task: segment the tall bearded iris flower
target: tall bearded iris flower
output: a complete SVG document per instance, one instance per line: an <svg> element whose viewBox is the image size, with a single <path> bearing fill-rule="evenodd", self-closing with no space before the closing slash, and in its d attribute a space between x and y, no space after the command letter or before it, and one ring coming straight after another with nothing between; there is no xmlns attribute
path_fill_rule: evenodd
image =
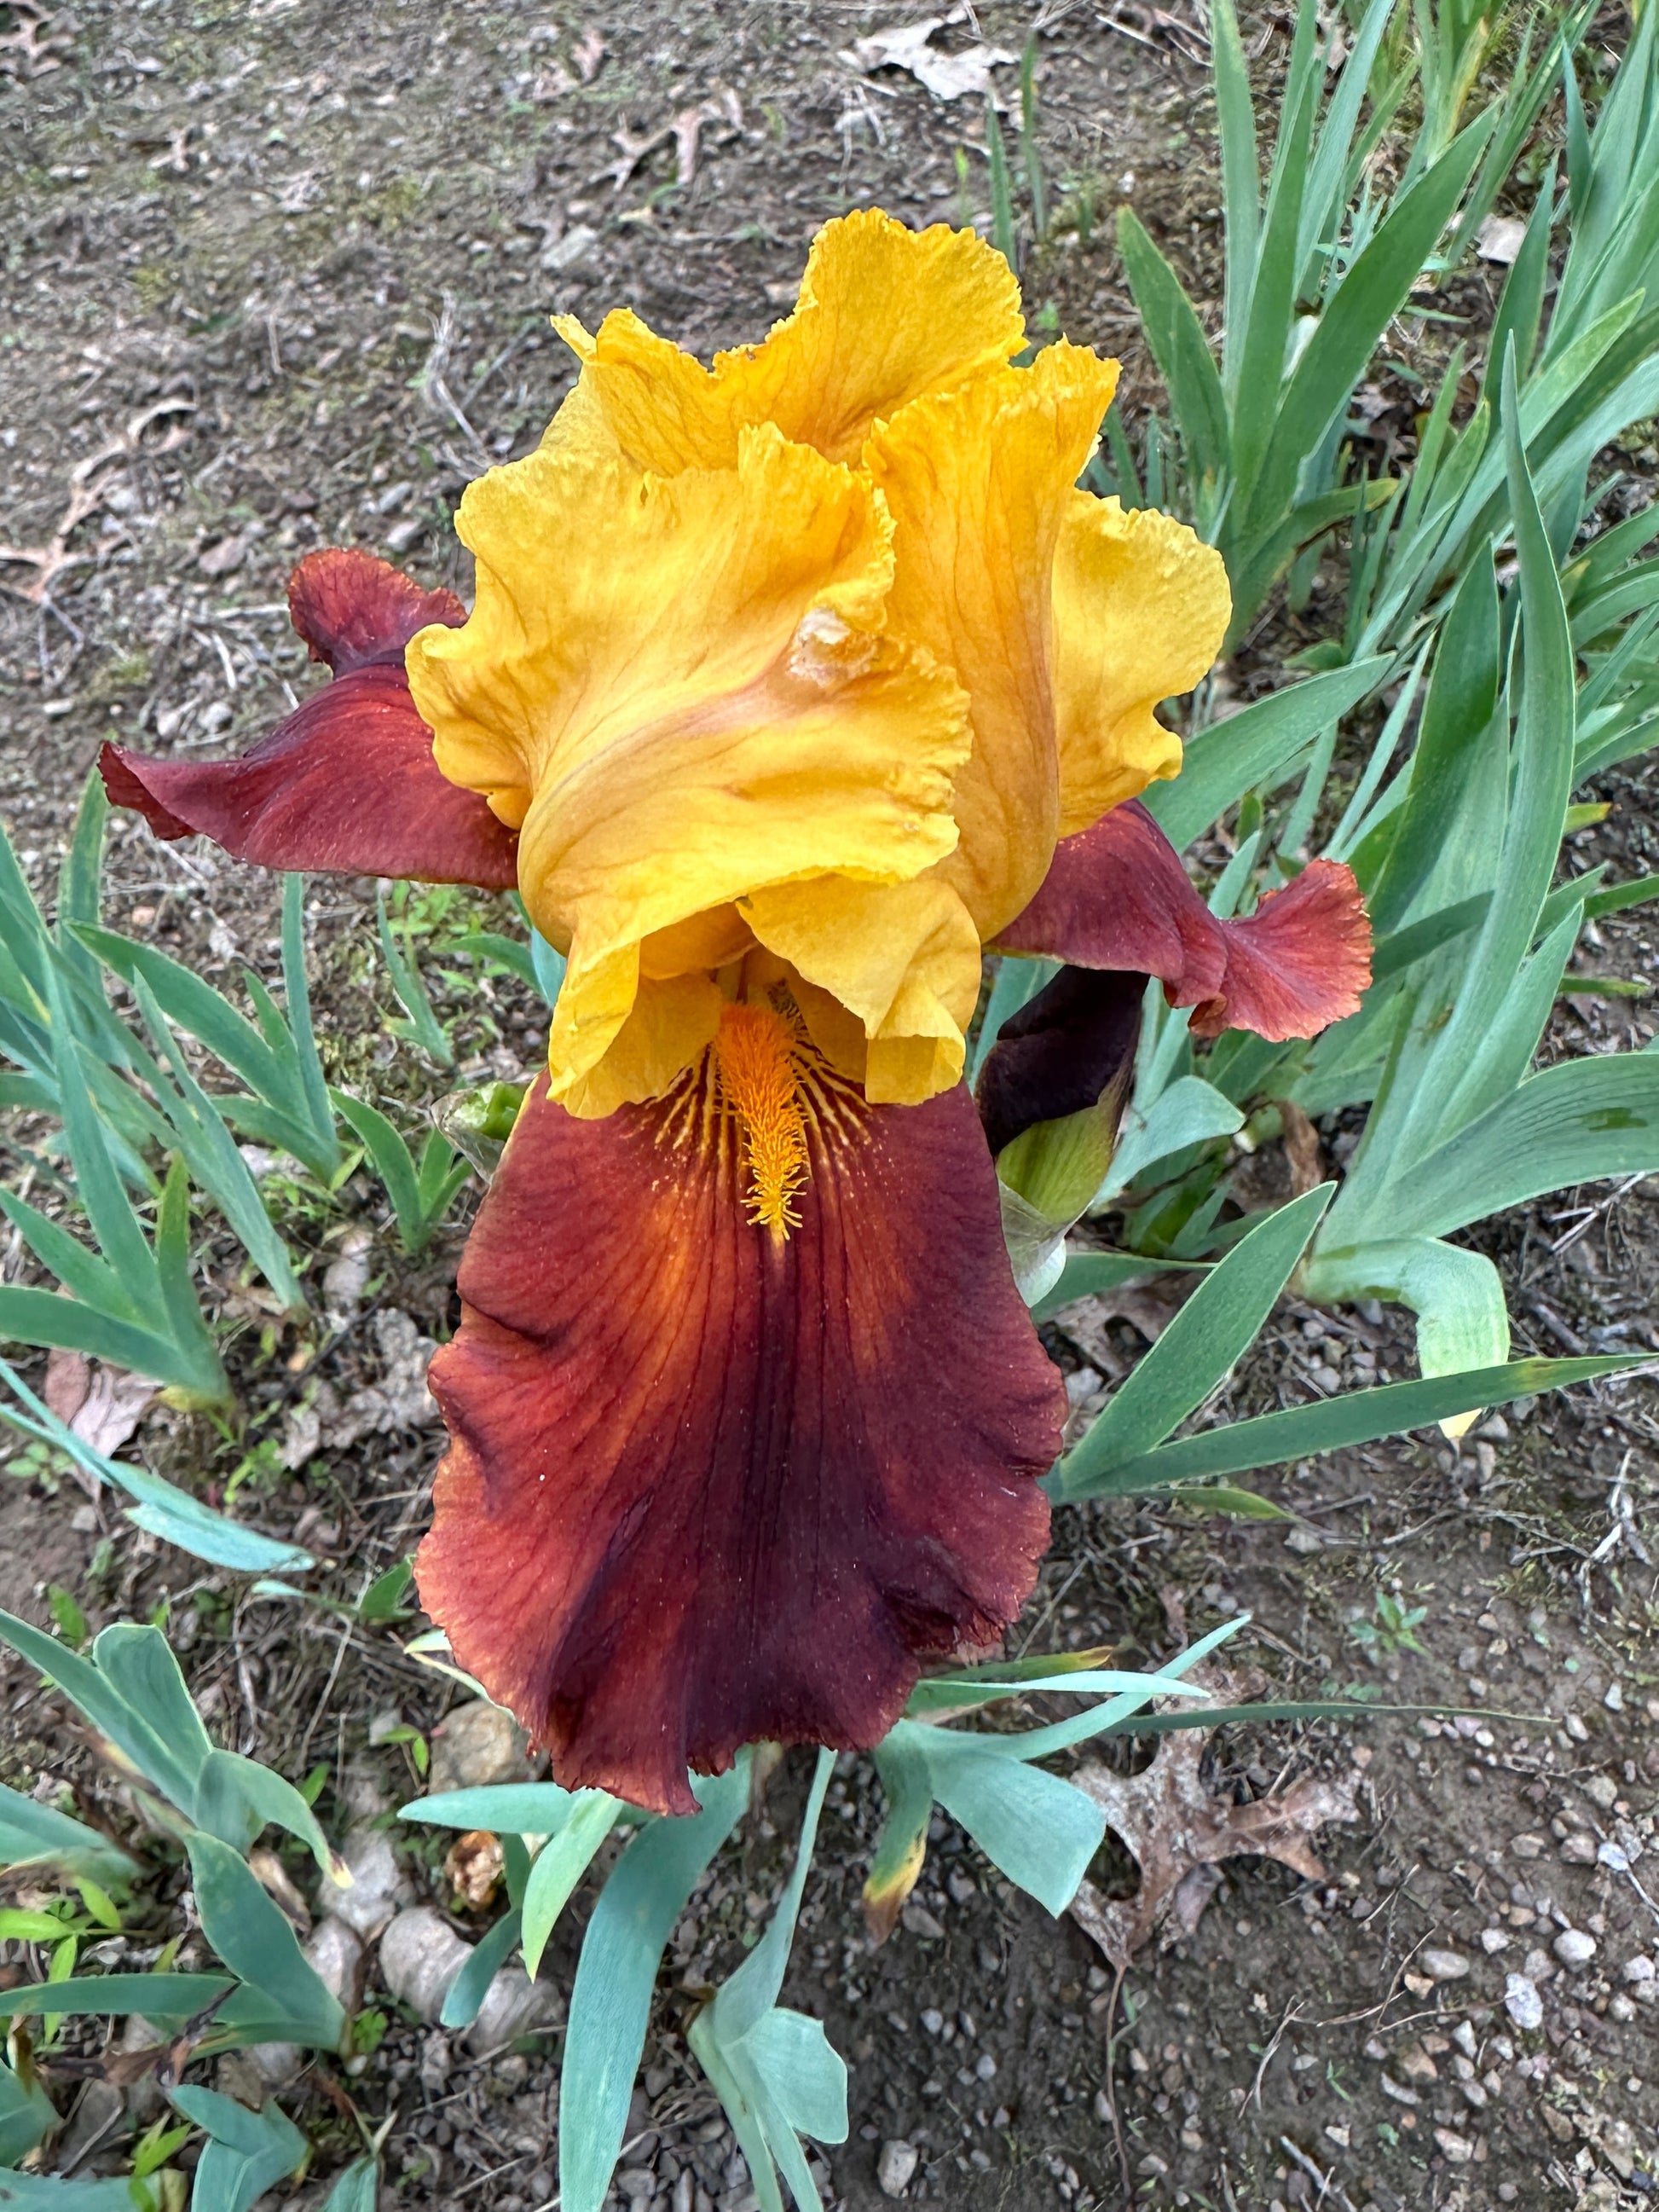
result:
<svg viewBox="0 0 1659 2212"><path fill-rule="evenodd" d="M1025 342L1016 286L1003 260L973 236L862 213L829 224L812 247L796 311L763 342L701 365L622 310L590 333L562 320L581 373L538 451L470 486L457 525L477 565L472 611L356 552L313 555L293 580L295 623L335 678L240 761L214 765L105 756L109 790L169 836L197 830L263 863L517 886L538 930L568 957L547 1055L479 1214L459 1272L464 1320L430 1375L452 1437L416 1567L421 1597L463 1663L550 1748L559 1780L689 1812L688 1767L712 1772L758 1738L868 1747L899 1715L923 1659L994 1643L1030 1594L1048 1529L1040 1477L1058 1449L1064 1395L1011 1279L986 1128L960 1079L988 945L1125 977L1104 994L1073 971L1025 1017L982 1096L996 1147L1102 1090L1087 1032L1152 975L1206 1035L1230 1024L1300 1036L1354 1009L1368 973L1368 933L1352 876L1317 861L1244 921L1215 922L1135 794L1178 769L1181 746L1152 711L1209 667L1230 611L1220 558L1178 524L1078 491L1117 368L1066 343L1011 368Z"/></svg>

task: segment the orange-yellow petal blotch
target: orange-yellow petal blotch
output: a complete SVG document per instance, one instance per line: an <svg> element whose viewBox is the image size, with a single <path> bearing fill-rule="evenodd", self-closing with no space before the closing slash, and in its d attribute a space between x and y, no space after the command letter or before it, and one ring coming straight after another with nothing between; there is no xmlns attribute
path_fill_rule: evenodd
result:
<svg viewBox="0 0 1659 2212"><path fill-rule="evenodd" d="M737 1115L744 1139L750 1177L747 1198L750 1219L781 1241L800 1219L793 1200L808 1171L808 1152L795 1038L782 1017L769 1007L732 1004L722 1011L713 1050L721 1097Z"/></svg>

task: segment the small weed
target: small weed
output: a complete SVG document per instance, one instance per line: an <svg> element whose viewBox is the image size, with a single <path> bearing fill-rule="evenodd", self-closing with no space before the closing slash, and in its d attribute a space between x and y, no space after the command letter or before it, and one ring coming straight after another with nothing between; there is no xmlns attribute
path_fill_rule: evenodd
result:
<svg viewBox="0 0 1659 2212"><path fill-rule="evenodd" d="M47 1587L46 1599L58 1636L73 1650L79 1650L88 1640L88 1626L83 1612L71 1594L56 1583Z"/></svg>
<svg viewBox="0 0 1659 2212"><path fill-rule="evenodd" d="M251 1484L257 1492L272 1488L284 1474L281 1443L272 1437L259 1440L246 1453L227 1482L223 1498L228 1505L244 1486Z"/></svg>
<svg viewBox="0 0 1659 2212"><path fill-rule="evenodd" d="M32 1441L10 1452L0 1465L0 1471L21 1481L36 1483L47 1497L58 1494L66 1457L44 1442Z"/></svg>
<svg viewBox="0 0 1659 2212"><path fill-rule="evenodd" d="M113 654L96 673L82 696L90 704L105 704L148 686L153 673L149 653L141 649Z"/></svg>
<svg viewBox="0 0 1659 2212"><path fill-rule="evenodd" d="M1407 1607L1397 1596L1380 1591L1376 1597L1373 1620L1350 1623L1349 1633L1374 1661L1409 1650L1425 1656L1429 1656L1414 1632L1427 1617L1427 1606Z"/></svg>

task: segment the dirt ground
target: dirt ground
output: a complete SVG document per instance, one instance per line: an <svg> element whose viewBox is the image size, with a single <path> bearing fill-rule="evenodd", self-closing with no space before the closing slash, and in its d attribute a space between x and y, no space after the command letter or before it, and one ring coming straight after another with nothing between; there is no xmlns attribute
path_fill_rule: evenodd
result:
<svg viewBox="0 0 1659 2212"><path fill-rule="evenodd" d="M44 896L100 738L215 751L247 742L311 682L281 605L288 568L314 544L359 542L466 590L447 514L468 477L534 442L571 375L547 313L627 304L698 352L758 335L790 300L809 237L828 215L873 200L913 220L989 221L981 107L847 58L863 35L926 19L904 6L399 0L88 0L71 15L0 5L1 538L0 756L0 813ZM828 2196L864 2212L908 2162L907 2198L981 2212L1176 2204L1231 2212L1638 2205L1656 2194L1659 1665L1650 1534L1659 1435L1650 1382L1621 1379L1498 1413L1455 1450L1433 1433L1262 1477L1296 1527L1114 1505L1066 1512L1018 1649L1110 1644L1141 1664L1242 1609L1253 1617L1227 1660L1279 1696L1466 1708L1460 1717L1225 1730L1206 1752L1208 1786L1241 1806L1313 1777L1352 1793L1358 1818L1323 1834L1324 1879L1234 1857L1188 1933L1138 1958L1119 1993L1090 1938L1014 1891L941 1819L919 1889L890 1942L871 1949L858 1903L880 1806L868 1765L846 1759L833 1787L785 2001L821 2014L852 2069L850 2140L820 2154ZM267 1185L331 1321L277 1340L227 1239L203 1254L245 1409L236 1433L153 1411L135 1445L156 1468L333 1560L319 1587L349 1599L419 1535L441 1435L417 1384L426 1344L453 1324L453 1270L475 1193L420 1264L400 1259L363 1182L331 1207L300 1184ZM215 1729L296 1778L320 1763L325 1824L386 1827L418 1892L448 1909L437 1846L389 1814L420 1787L403 1730L429 1734L456 1693L381 1630L266 1600L137 1534L108 1502L16 1455L0 1476L0 1602L43 1622L56 1584L99 1623L160 1608ZM1213 266L1217 222L1212 132L1195 19L1048 1L956 10L937 47L1036 48L1042 161L1059 226L1024 270L1034 323L1125 356L1132 405L1147 392L1110 223L1127 199L1188 267ZM387 2033L349 2090L371 2120L391 2115L386 2202L552 2212L558 2028L480 2061L380 1996ZM754 2203L728 2130L685 2051L684 2022L787 1866L807 1771L789 1759L672 1944L617 2199L664 2212L741 2212ZM325 1050L339 1079L416 1113L458 1080L534 1065L538 1002L450 956L431 962L459 1077L385 1037L370 884L318 882L307 906ZM1573 1192L1491 1227L1522 1350L1655 1346L1659 1190ZM128 820L112 830L108 919L228 981L240 961L276 969L275 885L197 847L163 848ZM1287 1302L1213 1419L1410 1373L1408 1335L1393 1314L1316 1314ZM88 1810L125 1816L58 1704L0 1659L0 1777L71 1781ZM1638 913L1603 922L1594 966L1642 989L1564 1000L1554 1050L1644 1042L1658 943ZM1158 1282L1047 1332L1082 1407L1127 1367L1168 1313ZM1571 867L1659 866L1640 775L1607 779L1613 814L1574 840ZM307 2206L351 2151L337 2080L318 2067L288 2099L319 2148ZM174 1923L175 1872L100 1957L140 1965ZM410 909L431 946L502 917L489 900L441 896ZM94 2140L87 2106L53 2157L113 2169L126 2121ZM542 1976L566 1990L592 1889L572 1905ZM1134 1890L1133 1863L1109 1845L1093 1876L1108 1895ZM1259 15L1251 40L1269 72L1285 27ZM1285 1172L1273 1151L1253 1164L1254 1203ZM7 1176L27 1181L27 1128L9 1135Z"/></svg>

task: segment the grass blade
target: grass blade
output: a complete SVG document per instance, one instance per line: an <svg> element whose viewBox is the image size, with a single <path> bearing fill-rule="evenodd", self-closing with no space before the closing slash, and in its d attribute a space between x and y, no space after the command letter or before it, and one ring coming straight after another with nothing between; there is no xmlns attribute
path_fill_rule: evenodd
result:
<svg viewBox="0 0 1659 2212"><path fill-rule="evenodd" d="M340 1156L328 1089L317 1051L306 969L303 916L304 877L290 873L284 879L282 934L284 991L289 1028L294 1041L300 1083L320 1157L330 1162L330 1174L339 1168Z"/></svg>
<svg viewBox="0 0 1659 2212"><path fill-rule="evenodd" d="M1095 1493L1097 1481L1118 1464L1146 1455L1200 1404L1250 1343L1282 1291L1334 1194L1334 1186L1323 1184L1261 1220L1207 1275L1149 1352L1132 1371L1097 1421L1048 1479L1049 1492L1058 1503Z"/></svg>
<svg viewBox="0 0 1659 2212"><path fill-rule="evenodd" d="M1220 1426L1161 1447L1135 1460L1121 1463L1067 1495L1069 1503L1092 1497L1139 1494L1179 1484L1256 1471L1423 1428L1470 1411L1630 1370L1643 1363L1628 1356L1556 1360L1528 1358L1492 1368L1347 1392L1328 1400Z"/></svg>

